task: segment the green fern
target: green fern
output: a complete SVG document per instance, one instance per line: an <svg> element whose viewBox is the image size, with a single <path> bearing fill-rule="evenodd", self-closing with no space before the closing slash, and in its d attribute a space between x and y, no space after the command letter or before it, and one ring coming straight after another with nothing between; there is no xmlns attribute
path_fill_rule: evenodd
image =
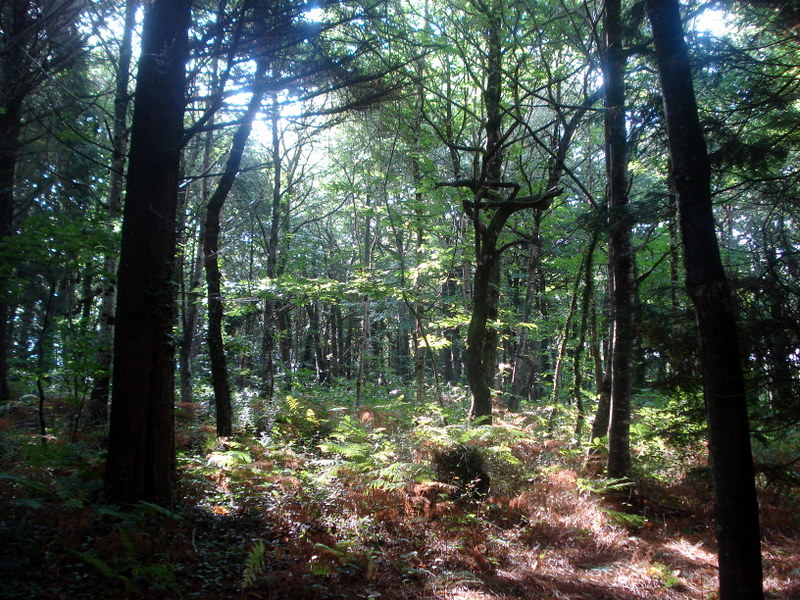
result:
<svg viewBox="0 0 800 600"><path fill-rule="evenodd" d="M111 566L93 552L82 552L69 549L70 553L94 568L102 575L110 579L120 582L124 587L126 592L134 592L136 587L132 579L120 574Z"/></svg>
<svg viewBox="0 0 800 600"><path fill-rule="evenodd" d="M609 509L601 508L600 510L610 518L613 522L622 527L633 529L638 529L644 526L647 521L646 517L639 515L622 512Z"/></svg>
<svg viewBox="0 0 800 600"><path fill-rule="evenodd" d="M613 494L629 490L634 485L633 481L626 477L614 478L595 480L580 478L577 481L578 490L594 493L600 495L604 495Z"/></svg>
<svg viewBox="0 0 800 600"><path fill-rule="evenodd" d="M259 540L251 547L247 554L242 577L242 587L246 588L252 585L258 577L264 573L265 567L265 546L262 540Z"/></svg>

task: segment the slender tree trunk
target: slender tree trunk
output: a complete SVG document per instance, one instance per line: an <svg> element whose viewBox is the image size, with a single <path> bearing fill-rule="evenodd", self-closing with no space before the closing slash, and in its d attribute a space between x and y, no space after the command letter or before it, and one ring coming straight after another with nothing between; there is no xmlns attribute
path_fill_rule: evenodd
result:
<svg viewBox="0 0 800 600"><path fill-rule="evenodd" d="M582 364L583 351L589 326L589 316L594 290L593 278L594 260L594 253L598 239L597 231L595 231L586 254L583 275L583 292L581 300L581 318L578 330L578 338L573 357L573 382L571 396L576 408L576 419L575 434L576 440L581 440L585 423L585 410L583 400L583 373Z"/></svg>
<svg viewBox="0 0 800 600"><path fill-rule="evenodd" d="M626 59L622 43L621 0L605 0L603 11L605 35L605 45L603 61L604 80L605 134L608 203L610 216L609 258L610 268L613 353L611 357L611 407L609 433L608 475L613 478L628 477L631 467L630 442L631 398L631 376L634 339L633 317L634 301L633 252L631 240L631 225L628 210L627 144L625 122L625 95L624 84Z"/></svg>
<svg viewBox="0 0 800 600"><path fill-rule="evenodd" d="M154 0L146 9L135 99L118 279L118 298L115 325L113 387L108 453L105 471L105 492L110 501L127 505L142 500L163 504L172 503L174 496L175 473L174 420L174 359L173 326L175 303L174 267L177 237L176 224L177 195L186 89L185 67L188 56L188 30L191 18L191 0Z"/></svg>
<svg viewBox="0 0 800 600"><path fill-rule="evenodd" d="M785 307L785 296L775 271L778 261L777 251L774 247L766 248L766 256L768 267L765 284L765 291L771 319L773 323L773 329L768 336L770 383L770 392L772 408L779 417L788 420L796 416L800 401L797 396L797 384L793 374L793 366L791 357L794 351L795 339L787 328L786 324L791 317L787 318Z"/></svg>
<svg viewBox="0 0 800 600"><path fill-rule="evenodd" d="M613 352L610 340L606 354L605 369L598 336L596 305L593 301L590 318L591 322L590 326L592 338L591 347L594 369L594 377L597 394L597 405L590 435L590 442L607 437L610 418L611 398L611 374L608 356ZM596 447L595 452L600 450Z"/></svg>
<svg viewBox="0 0 800 600"><path fill-rule="evenodd" d="M117 66L112 133L112 158L109 178L108 207L109 217L115 220L119 215L122 199L128 139L128 111L130 103L129 83L133 49L132 42L136 10L139 3L135 0L127 0L125 6L125 16ZM114 329L114 314L116 302L116 283L117 257L109 254L104 260L104 275L100 285L101 302L98 317L97 364L90 397L89 422L94 425L103 425L107 422L112 362L112 349Z"/></svg>
<svg viewBox="0 0 800 600"><path fill-rule="evenodd" d="M674 192L674 184L670 175L668 182L670 189L670 196L668 208L669 256L670 288L670 328L674 340L679 340L683 337L682 330L685 326L685 320L681 314L681 304L679 296L682 286L679 275L681 259L677 209ZM681 387L685 377L692 377L687 372L691 373L693 369L683 367L686 360L683 349L684 345L675 344L667 358L668 379L673 387ZM670 163L668 168L671 173L672 168Z"/></svg>
<svg viewBox="0 0 800 600"><path fill-rule="evenodd" d="M37 358L36 363L36 385L38 400L38 416L41 444L47 444L47 433L45 413L45 407L47 399L44 388L44 381L48 368L48 353L46 348L52 346L48 343L50 335L50 328L55 312L54 305L58 290L58 284L48 272L48 289L47 298L42 309L40 328L35 345Z"/></svg>
<svg viewBox="0 0 800 600"><path fill-rule="evenodd" d="M664 106L683 250L687 291L693 303L697 322L708 428L709 447L714 485L715 525L719 554L719 600L760 600L763 596L759 519L749 432L746 394L736 325L730 294L721 259L714 223L710 178L711 169L696 105L687 46L683 34L678 0L647 0L646 5L653 32Z"/></svg>
<svg viewBox="0 0 800 600"><path fill-rule="evenodd" d="M356 374L356 386L355 407L361 406L363 398L363 383L365 378L371 335L371 303L369 297L365 294L362 299L362 308L361 333L358 345L358 358Z"/></svg>
<svg viewBox="0 0 800 600"><path fill-rule="evenodd" d="M572 289L570 305L555 363L551 398L551 402L557 405L560 388L561 373L567 352L568 345L574 319L577 311L578 299L578 290L580 286L585 261L582 261ZM551 427L552 425L552 416L555 412L551 413Z"/></svg>
<svg viewBox="0 0 800 600"><path fill-rule="evenodd" d="M283 195L282 181L283 177L281 146L281 135L279 127L280 115L280 107L277 96L273 94L271 124L273 181L270 210L270 224L267 239L267 266L266 273L269 278L276 278L278 274L278 263L279 241L282 218L281 213L281 202ZM277 314L280 308L278 302L273 299L267 299L265 303L264 318L264 331L262 341L263 364L262 369L262 391L267 402L271 402L274 394L276 369L274 357L275 335L276 328L281 327L283 322ZM284 373L288 380L291 369L288 362L282 360ZM282 328L283 336L288 335L288 329ZM282 349L286 343L282 336Z"/></svg>
<svg viewBox="0 0 800 600"><path fill-rule="evenodd" d="M184 314L179 351L179 377L180 399L181 403L189 403L193 402L192 374L193 370L192 362L195 351L195 340L198 330L199 302L202 293L197 290L201 287L204 264L203 243L205 236L205 223L206 217L203 209L197 217L198 225L196 249L192 258L189 285L189 289L184 291ZM209 196L204 190L201 194L201 204L205 204ZM203 187L205 187L206 179L204 178Z"/></svg>
<svg viewBox="0 0 800 600"><path fill-rule="evenodd" d="M247 141L251 133L253 121L260 109L265 91L265 75L267 67L266 61L262 60L258 62L254 79L254 89L241 123L234 133L227 161L222 175L206 209L206 220L203 248L208 298L208 339L211 373L216 413L216 427L218 436L231 436L233 416L230 385L223 336L223 315L224 311L221 286L221 272L219 266L219 240L221 211L238 174Z"/></svg>
<svg viewBox="0 0 800 600"><path fill-rule="evenodd" d="M329 362L323 348L322 341L321 322L319 312L319 307L317 302L312 302L307 307L307 311L309 323L309 332L313 347L314 364L315 368L317 382L323 384L330 382L330 373Z"/></svg>
<svg viewBox="0 0 800 600"><path fill-rule="evenodd" d="M409 376L411 369L411 347L409 341L409 336L410 322L412 318L409 308L404 301L398 305L398 325L396 329L396 337L394 345L397 354L393 357L394 370L401 379L405 379ZM401 274L401 285L404 285L404 280L405 274ZM404 252L400 248L399 253Z"/></svg>
<svg viewBox="0 0 800 600"><path fill-rule="evenodd" d="M523 310L522 319L526 326L520 327L512 376L511 393L509 401L509 409L517 410L521 401L529 400L536 367L536 355L533 350L533 346L528 325L533 317L534 307L538 308L541 303L540 295L542 291L538 281L540 274L541 241L540 234L541 212L536 210L528 257L527 280L525 302Z"/></svg>

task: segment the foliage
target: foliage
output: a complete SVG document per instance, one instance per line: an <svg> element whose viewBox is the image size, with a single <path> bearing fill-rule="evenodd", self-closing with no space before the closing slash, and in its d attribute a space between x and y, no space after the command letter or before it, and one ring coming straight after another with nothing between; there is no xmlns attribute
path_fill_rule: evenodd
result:
<svg viewBox="0 0 800 600"><path fill-rule="evenodd" d="M53 579L76 598L95 599L99 589L111 590L121 598L156 597L231 598L281 587L303 598L308 589L322 597L353 596L351 585L356 585L362 597L388 596L398 590L416 599L463 589L482 590L501 568L532 579L533 584L568 595L567 582L574 581L574 564L593 579L592 593L615 597L618 577L638 581L654 597L686 587L699 594L698 580L712 575L714 560L687 560L711 533L687 534L688 528L707 521L707 498L703 492L676 482L635 482L639 495L630 496L632 481L592 479L575 472L569 431L561 439L540 426L527 427L521 414L474 431L458 426L441 426L412 418L417 407L401 400L371 396L369 408L326 411L331 431L313 446L299 429L284 429L282 435L255 437L244 433L183 449L179 465L182 503L172 510L143 502L129 509L100 504L86 489L97 489L97 456L84 446L13 454L12 468L0 476L0 498L8 510L5 522L38 522L48 536L25 541L22 533L6 538L14 549L25 547L43 566L56 559L62 567ZM453 486L435 482L435 451L450 448L480 452L492 484L488 494L457 503L452 500ZM45 586L21 567L12 576L30 598ZM771 526L786 533L765 542L767 548L784 548L797 526L787 522ZM774 581L789 581L783 575L797 566L768 566ZM677 452L667 451L673 473L685 468ZM527 556L536 566L534 570L516 561ZM46 476L54 467L61 475L56 479ZM669 451L673 442L668 436L661 441ZM791 598L775 588L776 598ZM779 509L768 501L766 513ZM492 582L494 592L506 588Z"/></svg>
<svg viewBox="0 0 800 600"><path fill-rule="evenodd" d="M253 544L247 554L242 575L242 587L246 588L252 585L259 576L263 574L265 567L265 546L263 540L259 540Z"/></svg>
<svg viewBox="0 0 800 600"><path fill-rule="evenodd" d="M666 548L647 533L698 544L706 523L707 466L704 409L694 321L682 285L681 257L655 72L640 2L625 7L630 197L636 285L631 480L595 479L609 439L587 440L577 424L593 420L612 353L607 242L611 217L605 203L603 109L595 103L573 121L601 81L599 2L338 2L306 12L306 5L285 3L268 10L259 2L195 2L179 221L180 251L173 275L179 307L173 338L186 353L178 436L181 504L173 509L144 503L125 508L101 504L104 427L88 419L93 383L101 379L99 317L120 245L120 213L108 201L117 142L111 135L123 2L69 2L77 17L63 30L36 30L37 48L48 48L25 104L8 231L0 242L0 302L8 314L8 357L13 400L0 406L0 490L5 512L0 542L13 537L13 564L47 565L71 583L47 592L19 585L18 597L91 597L91 585L120 594L221 598L287 587L298 597L393 597L381 586L384 578L426 597L453 597L508 570L543 596L614 596L613 585L592 589L589 578L619 568L603 551L648 559L624 571L631 586L651 586L652 597L708 594L678 572L680 561L708 562L699 550ZM792 11L763 2L710 4L682 3L695 70L696 90L713 167L717 230L740 324L759 485L771 514L764 541L795 557L790 509L797 502L800 435L800 265L798 50ZM232 438L218 439L209 423L211 390L199 241L209 193L217 181L250 90L263 39L270 40L270 98L264 102L223 215L220 234L225 340L238 425ZM469 428L465 340L475 299L476 248L498 189L476 211L477 190L458 184L478 180L495 157L502 163L501 179L521 197L558 185L564 191L541 211L517 211L498 239L497 364L489 366L495 424ZM488 150L489 30L500 25L500 108L504 130L498 155ZM798 567L778 552L764 556L777 581ZM481 493L454 504L453 488L478 480ZM574 125L568 149L560 156L560 137ZM9 114L7 89L1 92L0 118ZM71 59L47 70L63 49ZM658 502L646 503L649 485L658 491ZM789 581L774 596L792 597ZM584 564L566 550L592 555Z"/></svg>

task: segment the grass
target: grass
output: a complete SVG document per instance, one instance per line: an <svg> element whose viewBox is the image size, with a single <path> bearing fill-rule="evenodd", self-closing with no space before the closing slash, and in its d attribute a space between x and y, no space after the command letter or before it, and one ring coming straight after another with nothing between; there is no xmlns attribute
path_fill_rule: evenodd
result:
<svg viewBox="0 0 800 600"><path fill-rule="evenodd" d="M0 436L4 472L0 476L0 595L4 598L92 600L153 598L244 599L381 599L385 600L572 599L642 600L715 598L716 560L710 510L710 489L703 482L685 481L685 451L670 477L648 477L643 463L632 483L602 479L584 470L583 454L565 437L546 432L534 414L499 415L497 426L476 431L413 418L399 407L370 408L369 419L361 419L358 411L344 408L327 413L297 404L296 414L279 422L272 436L259 439L244 434L218 441L207 428L187 423L179 426L180 505L169 511L146 503L127 513L95 502L104 462L92 438L67 444L56 436L44 447L25 423L8 420ZM800 596L800 532L796 489L761 490L765 587L771 600L789 600ZM465 444L479 449L492 484L486 497L453 496L452 485L434 481L434 456L449 444Z"/></svg>

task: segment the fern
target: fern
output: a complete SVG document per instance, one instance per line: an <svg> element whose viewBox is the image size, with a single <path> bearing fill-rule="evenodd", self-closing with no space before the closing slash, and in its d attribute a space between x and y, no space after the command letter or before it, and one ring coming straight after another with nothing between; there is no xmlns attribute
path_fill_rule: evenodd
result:
<svg viewBox="0 0 800 600"><path fill-rule="evenodd" d="M152 565L137 565L132 568L132 573L136 576L148 582L150 588L154 590L170 590L175 592L179 592L179 587L176 577L166 565L158 564Z"/></svg>
<svg viewBox="0 0 800 600"><path fill-rule="evenodd" d="M369 472L373 478L367 485L368 487L382 489L397 489L403 487L408 481L416 481L429 480L433 478L433 472L428 468L414 463L400 462L396 462Z"/></svg>
<svg viewBox="0 0 800 600"><path fill-rule="evenodd" d="M345 459L362 461L367 459L372 453L373 449L371 445L365 443L353 442L336 443L332 442L327 442L318 445L322 451L339 455Z"/></svg>
<svg viewBox="0 0 800 600"><path fill-rule="evenodd" d="M70 553L94 568L102 575L110 579L116 580L123 584L126 592L134 592L136 587L132 579L120 574L111 566L93 552L82 552L69 549Z"/></svg>
<svg viewBox="0 0 800 600"><path fill-rule="evenodd" d="M35 492L45 493L50 490L46 484L33 480L23 478L3 471L0 475L0 480L6 481L23 486Z"/></svg>
<svg viewBox="0 0 800 600"><path fill-rule="evenodd" d="M246 557L242 578L242 587L246 588L252 585L258 577L264 573L265 567L265 546L262 540L258 540L249 550Z"/></svg>
<svg viewBox="0 0 800 600"><path fill-rule="evenodd" d="M242 465L252 463L252 456L247 452L239 450L229 450L227 451L222 451L214 452L208 455L207 460L208 464L221 468L231 468L238 465Z"/></svg>
<svg viewBox="0 0 800 600"><path fill-rule="evenodd" d="M161 506L142 500L137 502L136 506L141 515L145 517L152 516L158 516L165 517L173 521L182 521L183 517L179 514Z"/></svg>
<svg viewBox="0 0 800 600"><path fill-rule="evenodd" d="M639 515L622 512L609 509L601 508L600 510L610 518L615 523L620 526L632 529L638 529L644 526L647 521L646 517Z"/></svg>
<svg viewBox="0 0 800 600"><path fill-rule="evenodd" d="M577 483L578 489L582 491L586 491L600 495L612 494L628 490L634 485L633 481L625 477L620 478L614 478L598 480L593 480L582 478L578 478Z"/></svg>

